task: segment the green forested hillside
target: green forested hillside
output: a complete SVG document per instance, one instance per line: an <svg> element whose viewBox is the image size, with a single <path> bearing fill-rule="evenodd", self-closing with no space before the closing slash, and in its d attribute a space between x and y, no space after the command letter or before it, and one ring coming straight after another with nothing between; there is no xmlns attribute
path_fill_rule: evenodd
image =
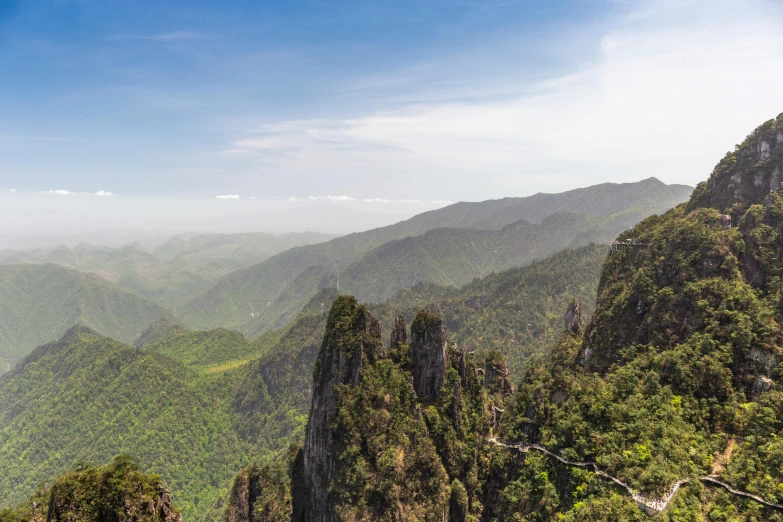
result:
<svg viewBox="0 0 783 522"><path fill-rule="evenodd" d="M11 372L0 378L0 508L11 507L31 494L39 483L81 462L104 462L119 454L130 454L137 458L142 470L159 472L188 520L212 520L232 475L248 462L255 441L239 436L242 419L231 406L232 390L242 376L238 372L206 376L160 354L124 345L81 327L70 329L60 341L38 348Z"/></svg>
<svg viewBox="0 0 783 522"><path fill-rule="evenodd" d="M385 300L398 290L411 287L418 283L431 283L442 286L460 287L474 279L517 266L524 266L533 261L546 258L558 251L595 242L608 244L627 223L613 226L611 218L589 218L572 214L555 214L545 219L541 224L533 225L526 222L515 223L500 230L438 229L430 231L423 235L388 243L369 253L360 260L341 271L341 289L363 301L378 302Z"/></svg>
<svg viewBox="0 0 783 522"><path fill-rule="evenodd" d="M394 323L394 318L401 314L409 321L419 309L431 310L441 316L452 340L472 350L498 350L505 354L513 376L519 370L530 355L544 351L562 334L563 314L571 300L576 299L582 303L582 313L586 318L592 314L602 264L608 250L605 245L591 245L581 248L560 252L548 258L524 267L498 272L472 282L459 289L437 287L432 285L419 285L399 292L385 302L368 306L388 330Z"/></svg>
<svg viewBox="0 0 783 522"><path fill-rule="evenodd" d="M422 280L458 285L496 269L517 266L571 246L606 240L651 213L664 211L688 198L691 188L682 186L668 186L654 179L628 184L605 184L560 194L513 198L475 203L459 203L439 210L428 212L394 225L338 238L328 242L289 250L253 267L227 275L177 311L189 325L201 328L228 327L250 334L283 325L293 319L293 315L320 287L335 286L338 272L348 271L347 282L340 285L353 284L351 291L364 291L365 283L371 290L361 297L380 300L397 290ZM505 245L502 240L517 241L513 233L535 235L537 230L543 236L530 247L539 249L538 255L531 255L515 244ZM444 227L487 230L484 234L470 230L433 232L429 238L389 244ZM535 226L561 210L582 212L580 219L564 214ZM493 253L501 245L503 263L493 264ZM253 313L269 303L268 309L259 316ZM394 254L386 261L382 256L388 250ZM515 223L506 233L495 232ZM513 257L521 251L526 253L518 260ZM530 219L532 223L519 223L522 218ZM307 270L304 282L300 276Z"/></svg>
<svg viewBox="0 0 783 522"><path fill-rule="evenodd" d="M41 481L80 462L102 462L122 452L136 456L143 470L160 472L187 520L207 520L221 509L229 478L250 461L266 461L303 436L312 392L312 376L329 309L338 292L326 288L311 299L291 326L249 342L237 333L224 330L191 332L168 318L152 324L139 338L135 349L85 330L74 330L61 341L34 351L23 364L0 380L0 478L0 497L9 499L4 508L24 498ZM592 246L562 253L528 267L497 273L460 289L420 285L375 308L389 329L395 315L424 306L443 312L454 339L485 351L497 341L509 353L525 354L538 349L562 321L559 310L572 294L590 296L596 287L600 259L608 248Z"/></svg>
<svg viewBox="0 0 783 522"><path fill-rule="evenodd" d="M421 285L400 292L387 302L369 307L382 322L385 336L389 334L395 318L402 313L409 323L417 311L423 308L435 311L442 316L450 334L450 339L481 353L495 351L507 354L512 372L519 370L527 357L544 349L560 335L563 323L562 312L573 298L584 299L584 314L591 313L602 261L608 251L606 246L593 245L574 250L568 250L526 267L508 270L479 279L460 289ZM249 365L235 398L237 407L260 429L271 422L280 424L279 433L289 436L295 431L303 430L312 392L311 377L327 318L326 312L338 294L335 289L323 289L313 298L297 319L280 337L278 342L269 346L260 358Z"/></svg>
<svg viewBox="0 0 783 522"><path fill-rule="evenodd" d="M94 275L85 274L50 264L42 265L0 265L0 374L6 371L35 347L58 338L75 323L88 326L103 334L127 343L132 343L144 329L167 314L166 310L156 304L119 289Z"/></svg>
<svg viewBox="0 0 783 522"><path fill-rule="evenodd" d="M151 332L146 332L137 344L172 358L192 368L209 372L219 371L234 366L238 366L260 355L263 347L272 343L276 337L276 333L270 332L256 340L249 341L240 333L222 328L204 331L189 331L181 327L173 327L157 339L153 339Z"/></svg>
<svg viewBox="0 0 783 522"><path fill-rule="evenodd" d="M313 380L315 395L302 448L293 448L284 464L252 467L238 476L226 514L229 522L243 520L248 505L265 520L504 520L549 521L658 520L783 521L783 328L783 196L778 192L783 174L783 114L756 130L717 166L709 181L697 187L690 201L660 216L652 216L623 234L604 262L592 320L584 326L577 301L568 304L567 326L550 350L542 350L526 363L514 393L507 382L502 354L449 348L451 336L438 316L422 310L414 320L406 343L382 349L375 319L367 309L344 297L331 310Z"/></svg>

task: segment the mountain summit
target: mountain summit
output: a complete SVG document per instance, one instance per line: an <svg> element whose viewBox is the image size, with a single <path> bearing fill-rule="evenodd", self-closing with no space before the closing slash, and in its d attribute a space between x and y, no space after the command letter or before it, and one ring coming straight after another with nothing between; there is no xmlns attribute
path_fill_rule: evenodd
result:
<svg viewBox="0 0 783 522"><path fill-rule="evenodd" d="M783 178L783 112L775 119L771 119L759 127L731 152L726 155L715 168L708 181L700 183L695 190L688 207L691 210L703 207L711 207L731 214L738 219L742 211L751 205L768 201L770 195L777 192L782 188Z"/></svg>

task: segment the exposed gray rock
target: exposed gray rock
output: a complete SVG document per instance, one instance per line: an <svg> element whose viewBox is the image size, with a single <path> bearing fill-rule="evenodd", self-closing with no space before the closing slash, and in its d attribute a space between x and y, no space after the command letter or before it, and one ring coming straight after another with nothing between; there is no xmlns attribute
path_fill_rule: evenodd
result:
<svg viewBox="0 0 783 522"><path fill-rule="evenodd" d="M389 348L396 348L398 344L407 344L407 338L406 325L404 316L400 315L396 317L394 325L391 332Z"/></svg>
<svg viewBox="0 0 783 522"><path fill-rule="evenodd" d="M753 347L746 356L739 361L739 366L735 368L735 374L739 376L739 383L744 389L747 395L752 397L756 397L761 393L769 390L774 386L774 382L771 378L775 372L780 360L780 356L773 352L764 348L758 347Z"/></svg>
<svg viewBox="0 0 783 522"><path fill-rule="evenodd" d="M582 318L581 305L579 301L573 300L569 305L565 315L565 327L568 332L574 335L580 335L582 331Z"/></svg>
<svg viewBox="0 0 783 522"><path fill-rule="evenodd" d="M501 394L508 394L513 393L513 387L509 379L509 372L505 360L499 357L489 357L486 362L485 367L484 380L484 384L491 392Z"/></svg>
<svg viewBox="0 0 783 522"><path fill-rule="evenodd" d="M414 385L417 395L421 398L426 397L437 398L444 383L447 366L447 338L445 328L440 317L422 310L414 318L411 328L411 335L410 352L413 365Z"/></svg>
<svg viewBox="0 0 783 522"><path fill-rule="evenodd" d="M305 521L330 522L340 520L334 510L334 501L330 496L330 488L337 466L336 441L331 426L336 416L337 398L335 394L335 385L358 385L362 367L365 361L372 362L383 356L380 323L351 296L341 296L334 303L330 311L325 333L314 371L314 387L310 414L306 432L304 452L304 480L309 502L305 509Z"/></svg>
<svg viewBox="0 0 783 522"><path fill-rule="evenodd" d="M779 190L781 185L781 175L780 168L776 166L773 171L770 177L770 192L774 192Z"/></svg>

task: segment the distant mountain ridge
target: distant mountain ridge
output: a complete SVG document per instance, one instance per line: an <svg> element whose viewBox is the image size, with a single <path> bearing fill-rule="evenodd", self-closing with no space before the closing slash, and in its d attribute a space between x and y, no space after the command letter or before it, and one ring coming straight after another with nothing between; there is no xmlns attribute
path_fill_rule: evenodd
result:
<svg viewBox="0 0 783 522"><path fill-rule="evenodd" d="M110 282L141 297L153 300L162 305L171 308L179 306L206 288L215 280L221 276L252 265L290 248L329 240L335 236L309 232L281 235L261 233L195 235L186 239L176 237L168 240L152 250L147 250L138 241L118 248L80 243L73 248L63 245L53 248L42 248L3 252L0 256L0 265L28 263L51 263L85 272L93 273Z"/></svg>
<svg viewBox="0 0 783 522"><path fill-rule="evenodd" d="M616 184L609 183L558 194L539 194L524 198L510 198L474 203L459 203L421 214L395 225L340 237L324 243L291 249L254 266L224 276L177 311L178 316L192 326L200 328L230 327L249 335L287 324L318 289L327 286L336 286L338 273L349 275L347 284L363 299L383 300L397 290L418 282L459 285L489 272L527 263L568 247L596 241L609 241L625 228L651 214L664 211L687 199L693 189L680 185L666 185L653 177L636 183ZM547 243L546 249L539 246L540 253L531 255L524 247L509 250L498 233L511 224L517 232L543 225L539 244ZM442 247L450 241L446 236L461 236L450 251L452 259L440 259L437 232L425 238L426 233L441 228L451 229L443 232ZM455 252L467 252L471 249L484 261L465 259L467 266L460 268L445 266L461 262L453 257ZM543 223L563 209L584 212L579 219L571 219L562 214L559 222ZM380 264L405 273L400 276L388 276L376 261L395 249L395 254ZM400 264L412 260L424 268L421 278L411 277L412 272ZM510 251L507 260L499 264L491 257L496 248ZM376 287L366 292L362 285L369 281ZM484 252L477 252L478 244L484 244ZM520 215L530 219L530 223L520 221ZM407 241L396 246L391 241ZM510 233L509 242L517 241ZM444 278L443 272L454 272Z"/></svg>

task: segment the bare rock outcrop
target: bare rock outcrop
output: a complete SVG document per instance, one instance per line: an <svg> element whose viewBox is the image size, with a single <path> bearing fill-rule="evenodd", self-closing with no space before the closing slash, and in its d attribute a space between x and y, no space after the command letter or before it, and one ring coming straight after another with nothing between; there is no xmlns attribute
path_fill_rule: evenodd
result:
<svg viewBox="0 0 783 522"><path fill-rule="evenodd" d="M783 113L775 119L769 121L760 126L717 165L708 181L699 185L694 192L688 208L712 207L738 218L749 205L762 203L770 193L779 191L781 187L781 174L783 167Z"/></svg>
<svg viewBox="0 0 783 522"><path fill-rule="evenodd" d="M410 352L413 365L414 387L417 394L420 398L437 398L444 383L448 361L447 354L448 349L446 331L441 318L427 311L421 310L414 319L411 328L411 335Z"/></svg>
<svg viewBox="0 0 783 522"><path fill-rule="evenodd" d="M565 314L565 328L571 335L582 335L582 313L580 301L572 300Z"/></svg>
<svg viewBox="0 0 783 522"><path fill-rule="evenodd" d="M487 359L485 365L484 380L484 384L492 393L501 394L509 394L514 392L509 377L509 371L504 357L498 351L490 354Z"/></svg>
<svg viewBox="0 0 783 522"><path fill-rule="evenodd" d="M397 347L398 344L407 344L407 336L406 325L404 316L400 315L396 317L394 325L391 332L390 341L389 347L392 349Z"/></svg>
<svg viewBox="0 0 783 522"><path fill-rule="evenodd" d="M334 508L334 499L330 498L330 485L335 475L337 464L336 436L331 427L336 415L337 398L334 390L337 385L357 385L364 362L373 362L383 356L380 322L351 296L340 296L332 305L327 322L326 330L315 367L313 396L305 440L303 477L308 499L304 517L307 522L330 522L339 520Z"/></svg>

